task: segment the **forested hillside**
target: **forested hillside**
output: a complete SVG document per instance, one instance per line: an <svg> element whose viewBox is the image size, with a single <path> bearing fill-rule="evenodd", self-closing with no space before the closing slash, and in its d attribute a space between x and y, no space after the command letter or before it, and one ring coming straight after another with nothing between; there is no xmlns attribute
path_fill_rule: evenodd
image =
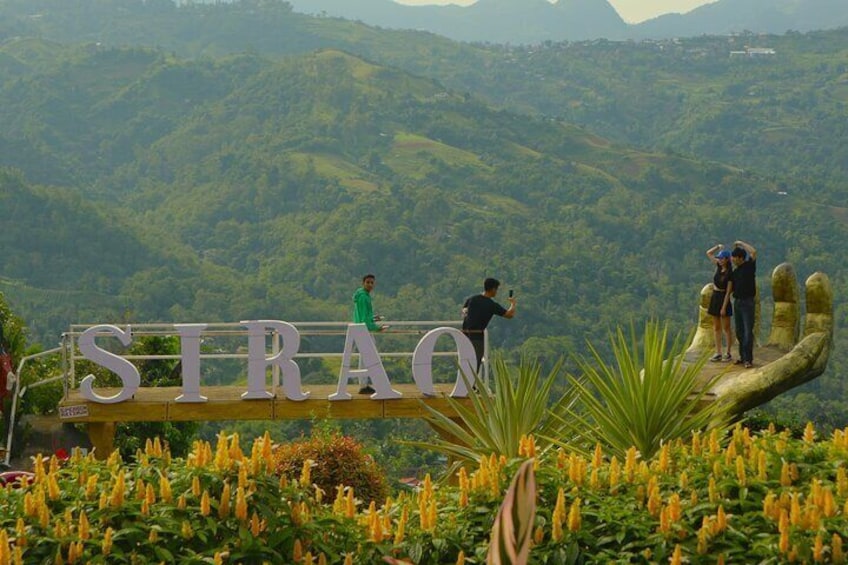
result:
<svg viewBox="0 0 848 565"><path fill-rule="evenodd" d="M376 301L380 312L393 319L455 319L463 297L477 291L484 276L496 276L518 292L519 316L494 326L494 342L516 353L519 348L548 360L584 350L586 338L600 345L612 326L652 316L670 320L678 330L694 324L699 289L712 275L702 251L716 243L745 238L761 250L759 270L767 318L770 269L789 259L802 279L818 269L829 274L836 290L837 322L845 319L845 247L844 168L841 119L844 32L775 38L778 58L733 60L723 52L742 40L708 38L668 44L551 44L536 52L500 47L463 46L421 33L384 32L336 20L295 15L276 2L175 8L168 3L100 2L77 14L45 0L39 3L0 2L0 165L0 200L8 228L1 230L0 288L42 341L50 341L70 323L100 321L233 321L261 316L291 320L347 319L351 294L366 271L378 274ZM838 420L844 395L842 338L828 373L812 386L824 400L814 408ZM757 91L735 85L767 85Z"/></svg>

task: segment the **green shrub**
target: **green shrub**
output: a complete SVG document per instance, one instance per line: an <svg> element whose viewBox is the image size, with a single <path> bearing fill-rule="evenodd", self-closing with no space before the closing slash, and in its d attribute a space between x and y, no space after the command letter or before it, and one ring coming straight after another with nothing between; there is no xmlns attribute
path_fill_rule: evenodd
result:
<svg viewBox="0 0 848 565"><path fill-rule="evenodd" d="M389 490L384 471L379 467L372 457L364 452L361 444L353 438L342 435L336 432L318 434L310 439L277 446L274 454L277 473L292 478L300 478L305 460L312 460L311 482L323 490L331 500L339 485L353 487L355 496L366 503L373 500L380 504L388 496Z"/></svg>

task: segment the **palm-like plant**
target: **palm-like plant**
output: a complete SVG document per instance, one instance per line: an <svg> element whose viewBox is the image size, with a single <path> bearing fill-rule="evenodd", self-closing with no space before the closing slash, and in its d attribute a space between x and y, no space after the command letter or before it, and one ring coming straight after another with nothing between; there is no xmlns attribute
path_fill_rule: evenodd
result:
<svg viewBox="0 0 848 565"><path fill-rule="evenodd" d="M562 361L558 362L546 377L542 378L542 368L538 362L522 358L517 371L513 371L502 359L498 358L492 364L494 391L490 392L479 378L475 376L475 387L478 392L470 392L471 407L449 397L448 401L459 418L455 419L425 405L430 414L426 419L441 437L430 443L415 442L414 445L442 452L456 462L479 463L482 457L493 454L510 458L517 457L521 436L531 434L538 438L560 437L564 423L553 417L549 409L549 401L552 387L561 373ZM577 390L570 386L555 404L556 412L561 413L571 408L577 396ZM544 449L543 443L539 448Z"/></svg>
<svg viewBox="0 0 848 565"><path fill-rule="evenodd" d="M570 410L558 416L563 421L579 421L595 440L622 456L630 447L635 447L644 459L649 459L667 442L680 438L688 439L692 431L697 429L726 428L729 418L727 411L719 404L705 398L713 382L701 383L699 377L707 355L690 362L685 361L685 351L689 340L678 333L668 348L668 325L649 320L641 343L632 324L629 339L620 328L610 338L616 362L608 364L590 343L593 363L583 357L577 360L583 379L572 378L574 388L579 390L579 404L585 412L580 414Z"/></svg>

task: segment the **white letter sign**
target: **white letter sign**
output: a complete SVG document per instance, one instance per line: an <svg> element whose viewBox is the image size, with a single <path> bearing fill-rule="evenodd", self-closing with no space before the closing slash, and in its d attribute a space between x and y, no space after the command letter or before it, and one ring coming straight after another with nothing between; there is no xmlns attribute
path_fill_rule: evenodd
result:
<svg viewBox="0 0 848 565"><path fill-rule="evenodd" d="M301 389L301 376L299 367L293 359L300 347L300 334L292 324L286 322L273 320L261 320L257 321L241 321L248 329L248 390L240 396L244 399L266 399L275 396L270 392L266 390L266 366L271 365L279 366L282 376L282 384L285 395L289 400L300 401L306 399L310 393L304 393ZM266 329L273 329L279 334L282 340L282 348L278 353L270 357L265 356L266 351L265 336Z"/></svg>
<svg viewBox="0 0 848 565"><path fill-rule="evenodd" d="M329 400L350 400L351 396L346 390L350 379L365 374L370 378L376 392L369 397L376 400L399 398L403 396L400 392L392 389L380 357L373 337L365 324L349 324L347 331L337 391L328 397ZM362 359L362 369L351 369L351 360L354 343Z"/></svg>
<svg viewBox="0 0 848 565"><path fill-rule="evenodd" d="M98 347L95 342L96 333L107 332L118 338L124 346L128 346L133 339L129 331L125 332L113 325L98 325L86 329L78 339L78 345L82 356L97 364L114 372L120 377L123 387L121 391L115 395L108 397L98 395L93 390L94 375L90 374L83 379L80 384L80 392L83 397L94 402L107 404L118 403L132 398L140 384L140 376L137 368L129 361Z"/></svg>
<svg viewBox="0 0 848 565"><path fill-rule="evenodd" d="M472 344L468 337L456 328L440 327L429 331L418 343L413 353L412 364L413 379L418 387L425 396L435 396L432 373L432 359L437 339L443 335L450 335L456 343L460 369L465 375L469 383L474 383L475 379L476 355ZM449 396L456 397L466 397L468 393L466 384L457 371L457 379L453 390Z"/></svg>

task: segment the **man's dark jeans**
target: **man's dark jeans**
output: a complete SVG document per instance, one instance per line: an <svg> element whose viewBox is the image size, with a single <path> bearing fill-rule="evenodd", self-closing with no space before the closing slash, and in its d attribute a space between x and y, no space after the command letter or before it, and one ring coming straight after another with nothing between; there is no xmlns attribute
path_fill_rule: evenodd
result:
<svg viewBox="0 0 848 565"><path fill-rule="evenodd" d="M754 298L741 298L734 300L733 313L737 338L739 341L739 352L740 360L745 363L753 363L755 304Z"/></svg>

